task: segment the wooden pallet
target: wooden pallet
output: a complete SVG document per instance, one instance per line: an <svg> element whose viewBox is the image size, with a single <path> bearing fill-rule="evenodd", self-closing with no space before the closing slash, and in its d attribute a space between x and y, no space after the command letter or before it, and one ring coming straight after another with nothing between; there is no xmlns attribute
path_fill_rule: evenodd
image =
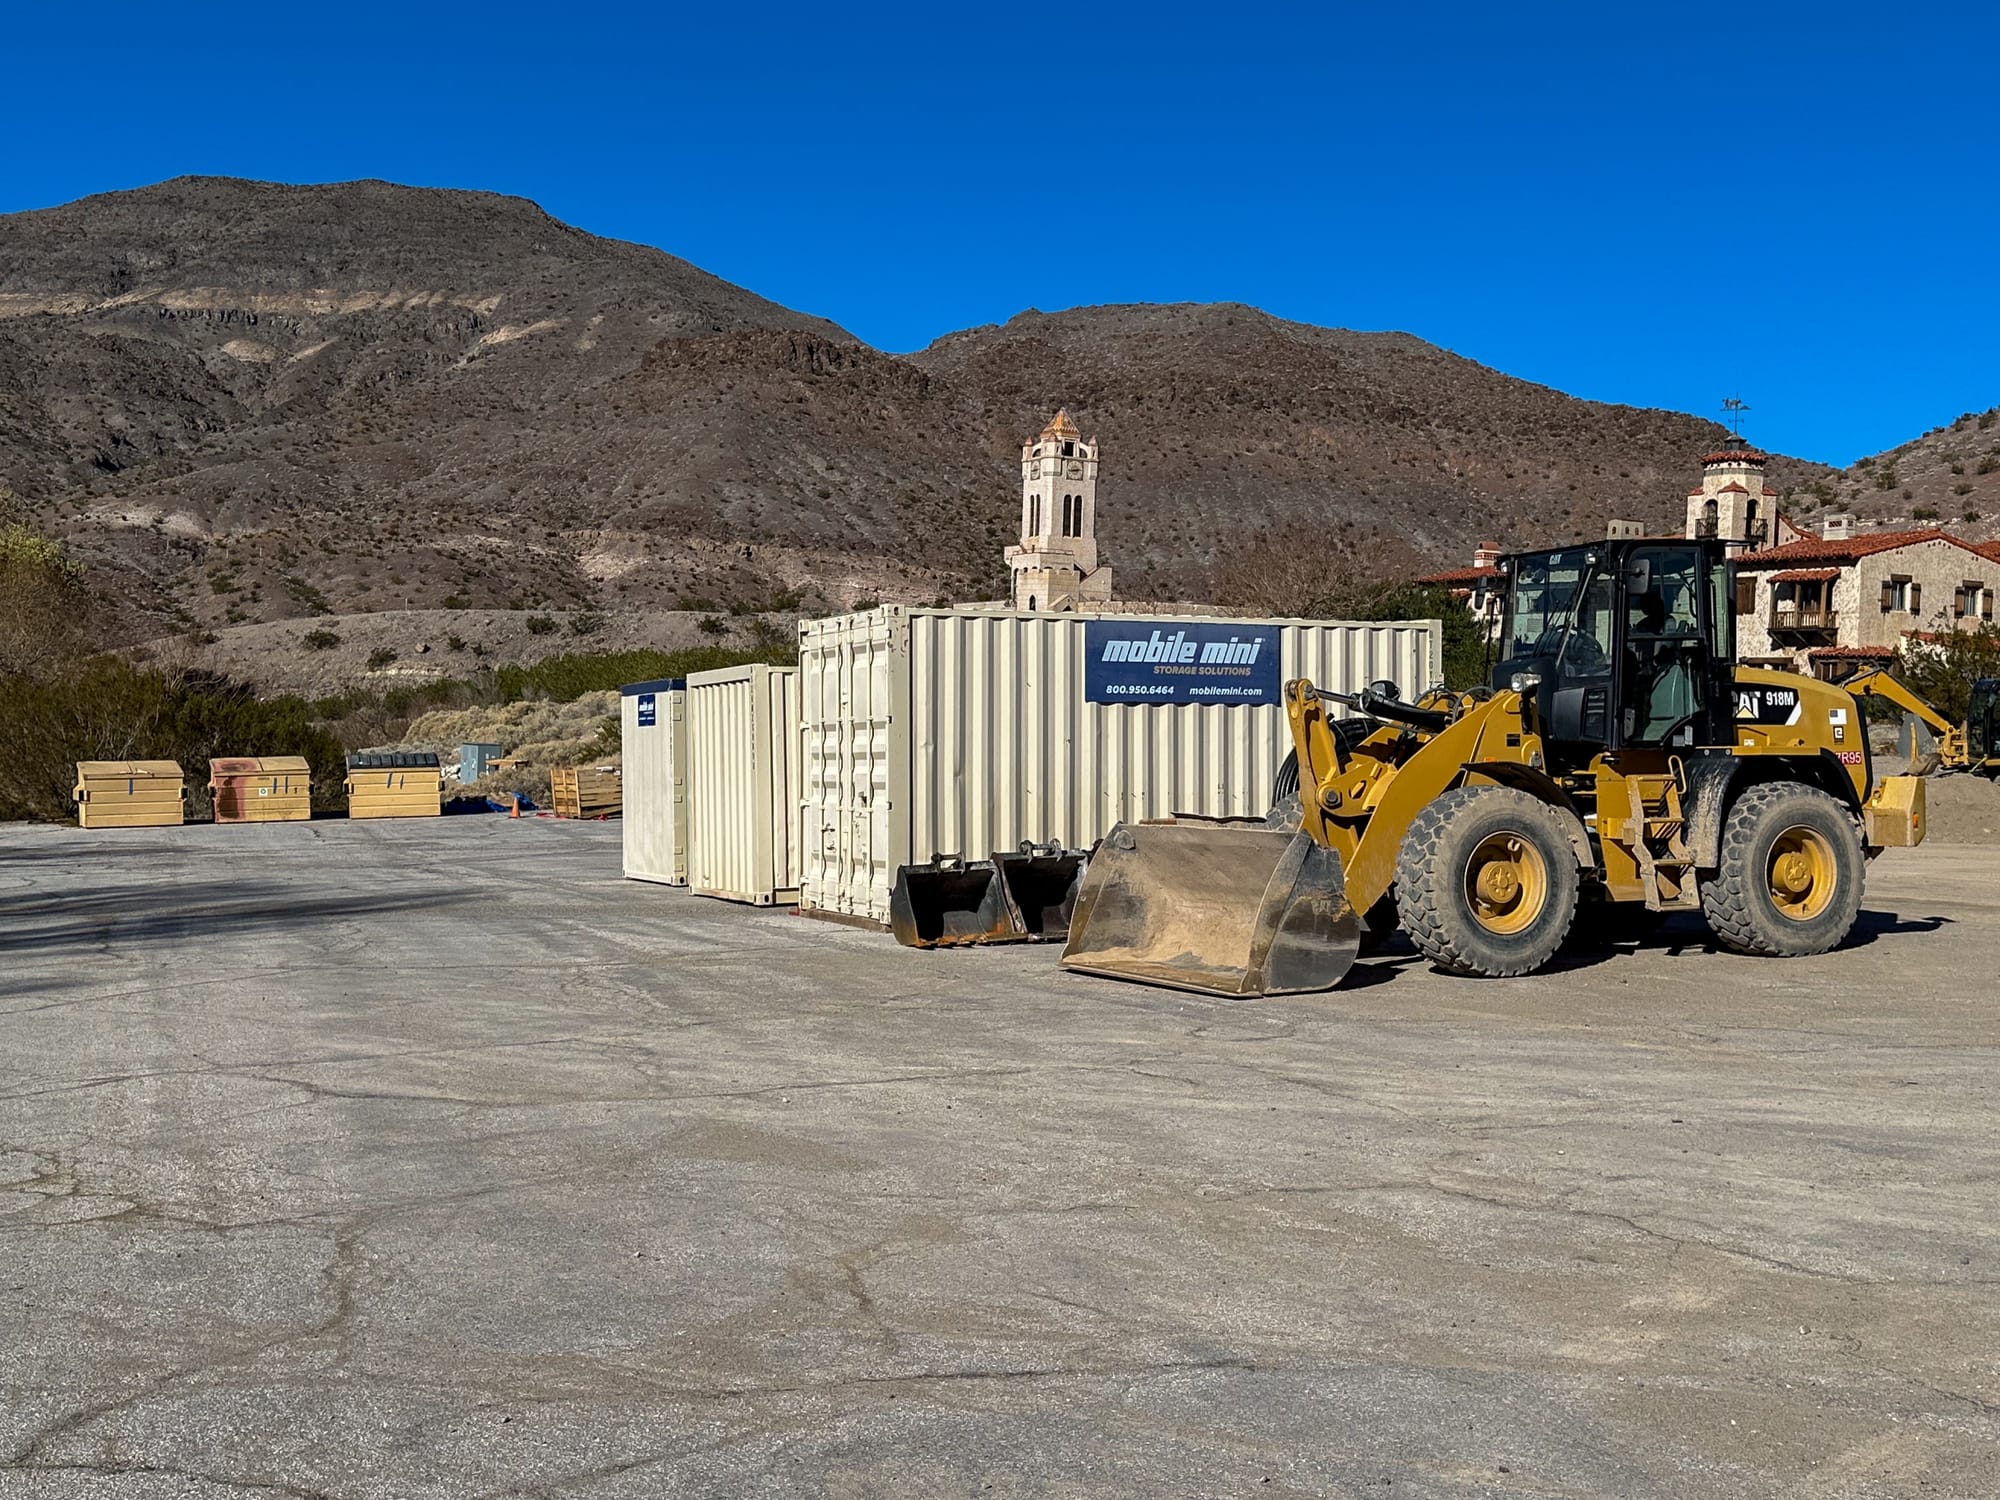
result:
<svg viewBox="0 0 2000 1500"><path fill-rule="evenodd" d="M622 811L622 778L619 770L609 767L565 767L554 769L551 774L551 799L556 816L564 818L595 818L618 814Z"/></svg>

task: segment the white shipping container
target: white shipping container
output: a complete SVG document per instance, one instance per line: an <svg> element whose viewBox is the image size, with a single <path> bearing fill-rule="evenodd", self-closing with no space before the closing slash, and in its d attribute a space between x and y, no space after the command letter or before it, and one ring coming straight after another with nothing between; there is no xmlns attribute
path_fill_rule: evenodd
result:
<svg viewBox="0 0 2000 1500"><path fill-rule="evenodd" d="M756 665L690 675L687 681L686 731L688 744L689 874L693 893L763 905L794 902L798 899L801 815L798 674L796 669Z"/></svg>
<svg viewBox="0 0 2000 1500"><path fill-rule="evenodd" d="M801 625L804 834L800 906L886 925L896 869L939 853L983 858L1029 839L1085 849L1123 821L1183 814L1262 817L1291 739L1282 704L1093 702L1086 697L1085 638L1092 621L1144 636L1191 627L1278 640L1278 681L1303 676L1328 689L1350 692L1387 678L1412 698L1440 677L1442 626L1436 621L1364 623L950 611L891 607Z"/></svg>
<svg viewBox="0 0 2000 1500"><path fill-rule="evenodd" d="M681 886L688 885L687 743L685 729L686 684L680 678L632 684L621 688L622 811L623 873L628 878Z"/></svg>

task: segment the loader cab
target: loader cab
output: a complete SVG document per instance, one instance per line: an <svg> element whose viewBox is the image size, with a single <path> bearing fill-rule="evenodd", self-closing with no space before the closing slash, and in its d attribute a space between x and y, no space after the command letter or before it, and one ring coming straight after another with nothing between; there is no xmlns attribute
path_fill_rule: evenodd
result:
<svg viewBox="0 0 2000 1500"><path fill-rule="evenodd" d="M1539 679L1532 690L1553 772L1578 769L1606 750L1647 749L1675 750L1722 744L1732 740L1734 646L1728 561L1718 540L1622 539L1517 555L1501 561L1507 591L1501 644L1505 655L1492 677L1495 689L1509 687L1518 675Z"/></svg>
<svg viewBox="0 0 2000 1500"><path fill-rule="evenodd" d="M1966 729L1967 748L1971 762L1975 768L2000 758L2000 678L1982 678L1974 681L1970 692Z"/></svg>

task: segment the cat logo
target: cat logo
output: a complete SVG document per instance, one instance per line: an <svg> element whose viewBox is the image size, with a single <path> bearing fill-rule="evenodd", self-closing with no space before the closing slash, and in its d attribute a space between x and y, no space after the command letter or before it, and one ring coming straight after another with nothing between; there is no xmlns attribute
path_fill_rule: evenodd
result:
<svg viewBox="0 0 2000 1500"><path fill-rule="evenodd" d="M1735 722L1771 726L1796 726L1802 717L1802 703L1797 689L1781 687L1739 687L1736 691Z"/></svg>

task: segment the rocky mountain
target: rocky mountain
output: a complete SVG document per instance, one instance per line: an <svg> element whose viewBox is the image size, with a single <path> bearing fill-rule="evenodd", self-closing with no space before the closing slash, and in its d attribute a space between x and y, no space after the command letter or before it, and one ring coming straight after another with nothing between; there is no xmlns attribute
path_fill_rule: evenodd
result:
<svg viewBox="0 0 2000 1500"><path fill-rule="evenodd" d="M2000 538L2000 408L1969 413L1887 452L1863 458L1849 468L1803 483L1792 502L1801 521L1810 525L1823 516L1847 511L1867 525L1898 526L1940 525L1972 541Z"/></svg>
<svg viewBox="0 0 2000 1500"><path fill-rule="evenodd" d="M1093 307L954 333L904 358L872 350L826 320L785 309L657 251L585 235L521 199L369 182L313 187L181 179L0 220L0 477L66 536L121 606L125 636L246 632L279 644L327 613L436 619L436 610L702 615L998 594L1018 506L1018 444L1062 404L1105 443L1099 532L1127 597L1205 599L1233 559L1270 542L1325 548L1330 569L1391 570L1456 563L1480 537L1524 544L1599 533L1610 514L1678 525L1684 493L1722 429L1682 414L1586 402L1508 377L1410 337L1306 327L1233 305ZM1830 470L1780 459L1772 472L1780 487L1836 483Z"/></svg>

